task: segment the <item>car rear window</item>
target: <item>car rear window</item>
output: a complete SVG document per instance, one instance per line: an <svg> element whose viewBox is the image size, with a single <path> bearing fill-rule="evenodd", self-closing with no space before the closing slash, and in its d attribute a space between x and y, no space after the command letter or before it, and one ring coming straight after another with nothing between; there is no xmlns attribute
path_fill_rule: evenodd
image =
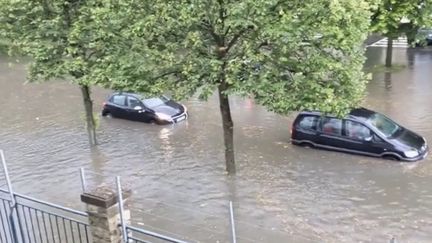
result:
<svg viewBox="0 0 432 243"><path fill-rule="evenodd" d="M297 126L302 129L309 130L316 130L317 125L318 121L318 117L316 116L302 116L299 121Z"/></svg>
<svg viewBox="0 0 432 243"><path fill-rule="evenodd" d="M112 98L112 102L115 104L125 106L126 96L122 95L114 95Z"/></svg>

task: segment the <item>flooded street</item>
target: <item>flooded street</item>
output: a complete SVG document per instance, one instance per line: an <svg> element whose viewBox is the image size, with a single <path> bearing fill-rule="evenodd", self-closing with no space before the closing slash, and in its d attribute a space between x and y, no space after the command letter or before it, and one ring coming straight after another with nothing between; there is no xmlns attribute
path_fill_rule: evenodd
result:
<svg viewBox="0 0 432 243"><path fill-rule="evenodd" d="M206 102L193 99L184 102L188 107L190 115L188 121L172 126L160 126L100 117L98 131L100 146L93 150L89 149L84 124L84 112L79 87L60 81L37 84L25 84L25 67L21 64L9 64L10 60L3 57L0 61L0 148L5 151L14 188L17 192L62 205L84 210L80 197L81 190L79 168L86 168L88 186L93 187L101 183L113 183L117 174L133 191L130 207L133 221L137 226L194 242L228 242L230 235L228 203L231 199L234 205L238 242L388 242L393 235L399 242L432 242L432 155L417 163L403 163L333 152L322 151L293 146L289 143L291 123L295 114L286 117L267 112L251 100L235 98L231 100L235 131L235 145L238 173L235 178L229 179L225 173L221 119L216 95ZM376 73L368 86L365 107L384 113L406 127L432 140L432 49L410 50L399 48L394 50L394 64L406 66L393 74ZM385 49L374 47L368 49L368 67L384 63ZM102 89L93 89L95 112L100 112L101 104L110 92Z"/></svg>

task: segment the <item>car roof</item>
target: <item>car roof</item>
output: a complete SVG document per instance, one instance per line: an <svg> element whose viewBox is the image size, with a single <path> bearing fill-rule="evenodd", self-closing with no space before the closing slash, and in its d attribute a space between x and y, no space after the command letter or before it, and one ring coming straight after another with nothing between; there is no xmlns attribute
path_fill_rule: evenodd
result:
<svg viewBox="0 0 432 243"><path fill-rule="evenodd" d="M351 110L349 114L344 118L348 118L350 119L364 121L368 119L373 115L377 113L373 111L362 107L358 108L356 108ZM303 111L299 113L301 114L312 115L316 115L320 116L324 114L323 113L318 111ZM326 116L334 117L336 117L332 115L328 115Z"/></svg>
<svg viewBox="0 0 432 243"><path fill-rule="evenodd" d="M139 95L136 93L128 92L124 92L118 91L117 92L113 92L112 95Z"/></svg>
<svg viewBox="0 0 432 243"><path fill-rule="evenodd" d="M140 99L143 97L139 94L130 92L126 92L116 91L118 92L113 92L110 97L114 96L115 95L127 95L132 96L136 98Z"/></svg>
<svg viewBox="0 0 432 243"><path fill-rule="evenodd" d="M432 28L430 27L423 27L425 28L421 28L417 31L422 32L432 32Z"/></svg>
<svg viewBox="0 0 432 243"><path fill-rule="evenodd" d="M373 115L377 113L373 111L362 107L361 108L357 108L352 110L351 111L349 114L350 117L354 117L358 119L365 120L369 119L372 115Z"/></svg>

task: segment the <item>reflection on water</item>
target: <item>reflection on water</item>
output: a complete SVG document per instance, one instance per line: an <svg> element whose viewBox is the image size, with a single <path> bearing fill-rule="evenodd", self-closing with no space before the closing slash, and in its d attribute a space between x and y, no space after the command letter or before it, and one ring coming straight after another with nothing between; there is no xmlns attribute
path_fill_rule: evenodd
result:
<svg viewBox="0 0 432 243"><path fill-rule="evenodd" d="M159 133L159 137L161 141L160 149L163 151L163 156L167 161L171 161L173 157L174 149L171 144L170 140L170 136L172 133L172 129L174 129L172 126L170 130L170 128L164 127L165 128L161 128Z"/></svg>
<svg viewBox="0 0 432 243"><path fill-rule="evenodd" d="M267 112L250 99L232 99L232 112L235 125L235 140L238 175L234 178L227 177L224 171L222 128L216 95L207 102L192 99L186 102L191 116L187 121L171 126L160 126L114 119L101 118L99 133L100 146L93 150L88 149L79 90L74 86L65 82L55 82L39 84L23 84L25 80L24 66L17 64L10 68L4 57L0 62L0 101L2 105L0 112L0 147L6 151L12 180L17 191L67 206L84 209L78 197L81 192L78 168L85 167L88 186L92 187L102 183L112 183L117 174L133 189L131 205L134 223L152 230L188 236L188 240L206 242L227 242L230 235L228 201L233 200L239 242L386 242L394 235L398 242L429 242L432 237L432 178L431 158L415 163L397 163L365 157L296 147L289 144L289 131L294 114L286 117ZM394 63L408 67L395 73L376 73L368 86L365 106L384 113L432 141L432 81L432 53L430 49L411 50L394 49ZM384 62L385 50L381 48L368 48L368 67ZM110 92L96 88L94 92L95 111Z"/></svg>
<svg viewBox="0 0 432 243"><path fill-rule="evenodd" d="M390 72L385 72L384 83L385 81L385 88L389 91L391 90L392 86L392 73Z"/></svg>

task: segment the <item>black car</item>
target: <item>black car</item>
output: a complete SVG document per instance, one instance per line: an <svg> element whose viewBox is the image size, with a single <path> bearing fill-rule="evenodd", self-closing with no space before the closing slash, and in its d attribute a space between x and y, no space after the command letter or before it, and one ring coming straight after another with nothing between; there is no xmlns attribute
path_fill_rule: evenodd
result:
<svg viewBox="0 0 432 243"><path fill-rule="evenodd" d="M363 108L359 108L351 111L347 117L342 119L332 116L328 116L318 112L301 112L294 121L291 134L291 140L293 144L320 148L377 157L394 160L413 161L423 159L428 154L428 146L425 138L399 125L382 114Z"/></svg>
<svg viewBox="0 0 432 243"><path fill-rule="evenodd" d="M164 96L153 98L145 98L141 95L133 93L117 92L111 95L107 101L103 103L102 116L109 116L131 120L158 124L162 125L166 124L175 123L185 120L188 116L187 109L184 105L178 103Z"/></svg>
<svg viewBox="0 0 432 243"><path fill-rule="evenodd" d="M416 38L417 39L416 44L416 46L419 46L432 45L432 28L422 28L418 30Z"/></svg>

